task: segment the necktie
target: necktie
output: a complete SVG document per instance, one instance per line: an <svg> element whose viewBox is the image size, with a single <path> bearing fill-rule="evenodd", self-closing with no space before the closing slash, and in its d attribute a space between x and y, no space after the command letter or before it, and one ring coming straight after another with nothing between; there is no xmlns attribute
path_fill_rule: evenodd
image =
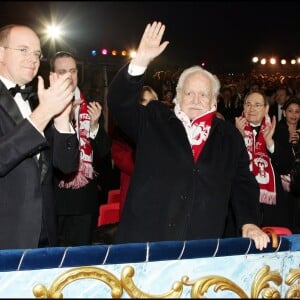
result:
<svg viewBox="0 0 300 300"><path fill-rule="evenodd" d="M29 86L23 89L22 90L18 84L14 87L9 89L9 91L13 97L18 93L21 93L22 97L24 100L25 101L27 100L32 92L32 88L33 87Z"/></svg>

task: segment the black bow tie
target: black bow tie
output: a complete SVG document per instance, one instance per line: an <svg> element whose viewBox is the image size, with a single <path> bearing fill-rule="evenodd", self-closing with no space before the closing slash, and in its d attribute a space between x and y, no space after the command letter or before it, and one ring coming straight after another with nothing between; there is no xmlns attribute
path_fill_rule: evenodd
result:
<svg viewBox="0 0 300 300"><path fill-rule="evenodd" d="M26 101L29 97L32 92L32 86L29 86L23 89L21 89L21 88L18 84L14 87L9 89L9 91L14 98L17 93L21 93L23 99Z"/></svg>
<svg viewBox="0 0 300 300"><path fill-rule="evenodd" d="M256 132L256 134L258 134L260 130L260 126L261 128L260 124L259 126L251 126L252 130L255 130Z"/></svg>

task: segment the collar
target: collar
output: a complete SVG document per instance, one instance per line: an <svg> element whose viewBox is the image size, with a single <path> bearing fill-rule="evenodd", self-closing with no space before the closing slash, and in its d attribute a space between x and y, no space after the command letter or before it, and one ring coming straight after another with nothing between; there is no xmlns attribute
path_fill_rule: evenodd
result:
<svg viewBox="0 0 300 300"><path fill-rule="evenodd" d="M1 80L8 90L11 88L15 87L16 85L17 84L4 77L0 75L0 78ZM19 87L24 88L25 88L25 85L23 85Z"/></svg>
<svg viewBox="0 0 300 300"><path fill-rule="evenodd" d="M257 124L249 123L251 127L260 127L261 125L261 123Z"/></svg>

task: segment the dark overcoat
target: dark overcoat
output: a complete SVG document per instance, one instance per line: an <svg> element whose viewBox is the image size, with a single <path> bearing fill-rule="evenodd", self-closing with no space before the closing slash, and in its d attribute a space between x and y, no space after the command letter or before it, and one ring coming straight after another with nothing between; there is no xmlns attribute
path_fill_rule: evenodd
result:
<svg viewBox="0 0 300 300"><path fill-rule="evenodd" d="M237 219L238 228L247 223L253 223L260 226L261 219L259 208L259 190L257 182L249 169L249 159L242 136L234 126L230 123L214 117L212 127L206 143L198 160L194 163L192 151L184 128L181 122L174 113L159 101L151 101L146 107L139 105L139 100L141 89L144 84L144 76L129 76L127 64L118 73L110 84L108 94L108 107L120 126L136 143L136 152L135 169L133 173L116 239L116 243L158 241L167 240L188 240L206 238L221 238L223 234L230 201Z"/></svg>

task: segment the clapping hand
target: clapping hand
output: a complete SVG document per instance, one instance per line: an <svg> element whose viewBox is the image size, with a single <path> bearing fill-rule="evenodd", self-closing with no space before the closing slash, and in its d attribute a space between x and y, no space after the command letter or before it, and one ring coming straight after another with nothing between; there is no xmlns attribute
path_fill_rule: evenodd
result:
<svg viewBox="0 0 300 300"><path fill-rule="evenodd" d="M88 112L91 118L90 123L91 121L91 129L92 131L96 130L98 126L98 122L102 112L102 107L99 102L95 101L93 101L89 103L88 108Z"/></svg>

